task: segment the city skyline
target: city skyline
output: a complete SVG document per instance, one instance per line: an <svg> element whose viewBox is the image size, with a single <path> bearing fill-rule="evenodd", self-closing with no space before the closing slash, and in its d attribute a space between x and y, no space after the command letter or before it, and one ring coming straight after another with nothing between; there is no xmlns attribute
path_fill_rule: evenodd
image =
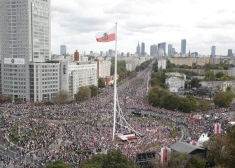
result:
<svg viewBox="0 0 235 168"><path fill-rule="evenodd" d="M164 41L168 44L173 44L176 51L180 51L181 39L187 39L187 51L196 51L204 55L211 55L211 45L217 46L216 50L217 55L227 55L228 48L235 49L235 37L231 36L235 33L235 25L234 21L235 13L233 2L226 0L222 2L217 0L213 1L191 0L174 1L170 0L162 0L156 2L152 0L141 1L137 0L129 2L124 1L112 2L107 0L95 1L81 1L69 0L65 3L62 1L52 1L52 53L59 54L59 45L66 44L68 53L73 53L77 48L79 52L84 52L89 53L90 49L96 52L102 51L106 51L110 48L114 49L114 43L102 45L95 42L95 33L108 30L114 26L116 21L118 24L118 51L134 53L137 41L145 42L145 48L149 54L150 45ZM208 8L212 3L214 8ZM156 17L160 15L165 17ZM199 8L201 12L197 12Z"/></svg>

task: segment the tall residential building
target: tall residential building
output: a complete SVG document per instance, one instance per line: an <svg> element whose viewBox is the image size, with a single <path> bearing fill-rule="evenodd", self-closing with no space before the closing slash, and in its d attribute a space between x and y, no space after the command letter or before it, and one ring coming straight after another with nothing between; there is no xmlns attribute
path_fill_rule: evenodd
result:
<svg viewBox="0 0 235 168"><path fill-rule="evenodd" d="M65 62L61 62L60 67L60 89L63 90L68 91L69 93L70 99L73 99L75 94L76 94L81 86L88 86L93 85L97 86L97 67L96 62L76 62L70 63L66 61Z"/></svg>
<svg viewBox="0 0 235 168"><path fill-rule="evenodd" d="M30 100L30 62L38 62L36 63L44 62L51 59L51 52L50 48L51 44L51 30L50 32L51 23L50 0L0 0L0 45L1 65L2 89L2 93L5 95L12 96L14 101L15 98L20 98L24 100Z"/></svg>
<svg viewBox="0 0 235 168"><path fill-rule="evenodd" d="M186 54L186 39L182 39L181 42L181 52L182 54Z"/></svg>
<svg viewBox="0 0 235 168"><path fill-rule="evenodd" d="M216 50L216 46L212 46L211 51L211 58L214 58L215 56Z"/></svg>
<svg viewBox="0 0 235 168"><path fill-rule="evenodd" d="M166 56L166 42L161 42L163 43L159 43L158 46L158 51L160 51L162 49L164 52L164 56Z"/></svg>
<svg viewBox="0 0 235 168"><path fill-rule="evenodd" d="M168 56L173 56L172 50L173 46L172 44L168 44Z"/></svg>
<svg viewBox="0 0 235 168"><path fill-rule="evenodd" d="M228 55L229 57L233 57L233 54L232 49L228 49Z"/></svg>
<svg viewBox="0 0 235 168"><path fill-rule="evenodd" d="M136 53L139 57L141 53L140 52L140 48L139 41L136 49Z"/></svg>
<svg viewBox="0 0 235 168"><path fill-rule="evenodd" d="M141 56L145 56L145 43L143 41L141 44Z"/></svg>
<svg viewBox="0 0 235 168"><path fill-rule="evenodd" d="M157 54L158 47L155 43L154 45L151 45L150 48L150 56L156 56Z"/></svg>
<svg viewBox="0 0 235 168"><path fill-rule="evenodd" d="M80 61L80 56L78 51L76 50L74 53L74 61Z"/></svg>
<svg viewBox="0 0 235 168"><path fill-rule="evenodd" d="M60 55L66 55L66 45L61 45L60 48Z"/></svg>

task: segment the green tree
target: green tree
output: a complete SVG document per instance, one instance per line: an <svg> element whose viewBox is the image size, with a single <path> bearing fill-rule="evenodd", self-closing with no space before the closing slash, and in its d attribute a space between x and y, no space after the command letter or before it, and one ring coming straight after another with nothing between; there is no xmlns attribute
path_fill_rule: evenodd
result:
<svg viewBox="0 0 235 168"><path fill-rule="evenodd" d="M234 95L232 91L227 91L225 92L220 92L216 94L213 100L216 106L221 107L226 107L230 106L233 100Z"/></svg>
<svg viewBox="0 0 235 168"><path fill-rule="evenodd" d="M119 150L111 150L106 154L101 154L95 155L91 158L93 159L86 159L82 165L81 164L81 168L138 168L138 166L132 161L134 160L128 159L128 157L126 155L122 154L123 153Z"/></svg>
<svg viewBox="0 0 235 168"><path fill-rule="evenodd" d="M46 167L48 168L73 168L68 164L63 162L63 161L58 160L51 163L51 164Z"/></svg>
<svg viewBox="0 0 235 168"><path fill-rule="evenodd" d="M168 167L171 168L185 168L186 165L189 158L189 155L185 153L173 152L171 152L169 161L168 162Z"/></svg>
<svg viewBox="0 0 235 168"><path fill-rule="evenodd" d="M98 95L99 94L99 90L97 86L93 85L89 86L89 87L91 91L91 97L94 97Z"/></svg>
<svg viewBox="0 0 235 168"><path fill-rule="evenodd" d="M91 89L90 88L86 86L81 86L83 87L80 87L78 92L75 96L75 100L78 102L80 102L88 100L91 98Z"/></svg>
<svg viewBox="0 0 235 168"><path fill-rule="evenodd" d="M216 78L220 78L225 75L224 74L223 72L220 72L216 73Z"/></svg>
<svg viewBox="0 0 235 168"><path fill-rule="evenodd" d="M192 88L193 87L199 88L198 87L200 86L199 82L201 81L197 78L193 78L190 83Z"/></svg>
<svg viewBox="0 0 235 168"><path fill-rule="evenodd" d="M204 159L200 157L194 156L192 156L188 161L186 164L186 167L189 168L205 168L207 161Z"/></svg>
<svg viewBox="0 0 235 168"><path fill-rule="evenodd" d="M56 96L52 99L52 102L55 104L64 104L68 103L69 99L69 95L67 91L63 90L62 90L58 92Z"/></svg>
<svg viewBox="0 0 235 168"><path fill-rule="evenodd" d="M105 86L105 82L104 78L99 78L98 81L98 88L104 88Z"/></svg>
<svg viewBox="0 0 235 168"><path fill-rule="evenodd" d="M213 71L209 71L205 72L205 78L204 79L208 81L215 81L215 75Z"/></svg>

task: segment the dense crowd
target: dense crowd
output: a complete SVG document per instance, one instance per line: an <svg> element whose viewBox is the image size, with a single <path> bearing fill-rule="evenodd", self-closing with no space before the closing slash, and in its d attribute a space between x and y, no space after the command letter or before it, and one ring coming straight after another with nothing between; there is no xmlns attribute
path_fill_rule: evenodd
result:
<svg viewBox="0 0 235 168"><path fill-rule="evenodd" d="M78 167L87 158L91 158L94 153L100 151L106 151L112 149L119 149L130 158L135 159L136 154L151 151L159 152L159 149L163 146L169 146L179 140L182 135L181 130L176 137L172 138L172 131L181 129L175 122L167 123L167 121L163 122L159 119L167 117L171 120L178 118L181 123L188 127L190 134L185 136L185 140L191 139L196 141L203 132L213 132L213 125L215 122L226 123L230 119L220 114L230 109L213 109L207 112L217 116L217 118L213 117L207 120L203 118L197 121L189 119L191 114L184 114L179 112L153 107L142 101L148 91L147 86L150 78L147 72L151 70L151 66L145 70L137 74L137 76L128 80L118 88L118 103L122 110L118 109L119 116L124 115L126 120L117 119L118 122L127 123L132 127L123 128L117 125L116 133L132 133L136 131L136 135L141 135L141 137L134 140L126 141L112 140L113 119L113 87L108 87L103 89L103 93L98 96L79 104L75 103L63 105L43 106L37 106L37 104L29 103L17 105L5 105L5 109L1 111L1 125L0 144L2 149L9 154L5 159L6 154L0 153L1 160L5 165L12 164L22 165L29 164L33 167L46 165L55 160L61 160L71 163L74 167ZM152 111L151 116L158 113L157 118L147 117L138 118L131 116L130 109L140 109L144 111Z"/></svg>

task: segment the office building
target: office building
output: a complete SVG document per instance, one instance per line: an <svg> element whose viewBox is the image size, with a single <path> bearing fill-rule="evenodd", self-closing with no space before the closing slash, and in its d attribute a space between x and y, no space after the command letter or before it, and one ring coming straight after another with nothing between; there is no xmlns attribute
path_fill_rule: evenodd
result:
<svg viewBox="0 0 235 168"><path fill-rule="evenodd" d="M79 56L79 52L76 50L74 53L74 61L79 61L80 60Z"/></svg>
<svg viewBox="0 0 235 168"><path fill-rule="evenodd" d="M228 49L228 55L229 57L233 57L233 54L232 49Z"/></svg>
<svg viewBox="0 0 235 168"><path fill-rule="evenodd" d="M151 45L150 48L150 56L156 56L157 55L158 47L155 43L154 45Z"/></svg>
<svg viewBox="0 0 235 168"><path fill-rule="evenodd" d="M104 78L111 75L111 61L109 60L102 60L97 59L93 60L97 63L97 78Z"/></svg>
<svg viewBox="0 0 235 168"><path fill-rule="evenodd" d="M53 98L57 94L60 89L60 64L59 62L55 63L39 63L33 62L35 63L30 63L29 67L30 69L30 101L39 102L44 101L48 101Z"/></svg>
<svg viewBox="0 0 235 168"><path fill-rule="evenodd" d="M161 42L163 43L159 43L158 46L158 50L160 51L162 49L164 53L163 55L166 56L166 42Z"/></svg>
<svg viewBox="0 0 235 168"><path fill-rule="evenodd" d="M142 42L141 45L141 56L145 56L145 43Z"/></svg>
<svg viewBox="0 0 235 168"><path fill-rule="evenodd" d="M173 46L172 44L168 44L168 56L173 56L172 50Z"/></svg>
<svg viewBox="0 0 235 168"><path fill-rule="evenodd" d="M25 101L30 100L30 62L38 62L36 63L44 62L51 59L51 52L50 48L51 42L50 35L51 37L50 26L51 18L50 5L50 0L44 1L46 0L1 0L0 3L0 46L1 64L2 90L2 94L12 96L14 101L15 98L19 98Z"/></svg>
<svg viewBox="0 0 235 168"><path fill-rule="evenodd" d="M181 42L181 52L184 56L186 53L186 39L182 39Z"/></svg>
<svg viewBox="0 0 235 168"><path fill-rule="evenodd" d="M66 45L61 45L60 48L60 55L66 55Z"/></svg>
<svg viewBox="0 0 235 168"><path fill-rule="evenodd" d="M138 44L136 48L136 53L139 57L141 53L140 52L140 46L138 41Z"/></svg>
<svg viewBox="0 0 235 168"><path fill-rule="evenodd" d="M97 86L97 66L96 62L76 62L70 63L66 61L67 62L61 62L60 67L60 89L63 90L67 91L69 92L69 96L71 100L74 99L75 94L76 94L81 86L89 86L93 85Z"/></svg>
<svg viewBox="0 0 235 168"><path fill-rule="evenodd" d="M215 56L216 50L216 46L212 46L211 49L211 58L214 58Z"/></svg>

